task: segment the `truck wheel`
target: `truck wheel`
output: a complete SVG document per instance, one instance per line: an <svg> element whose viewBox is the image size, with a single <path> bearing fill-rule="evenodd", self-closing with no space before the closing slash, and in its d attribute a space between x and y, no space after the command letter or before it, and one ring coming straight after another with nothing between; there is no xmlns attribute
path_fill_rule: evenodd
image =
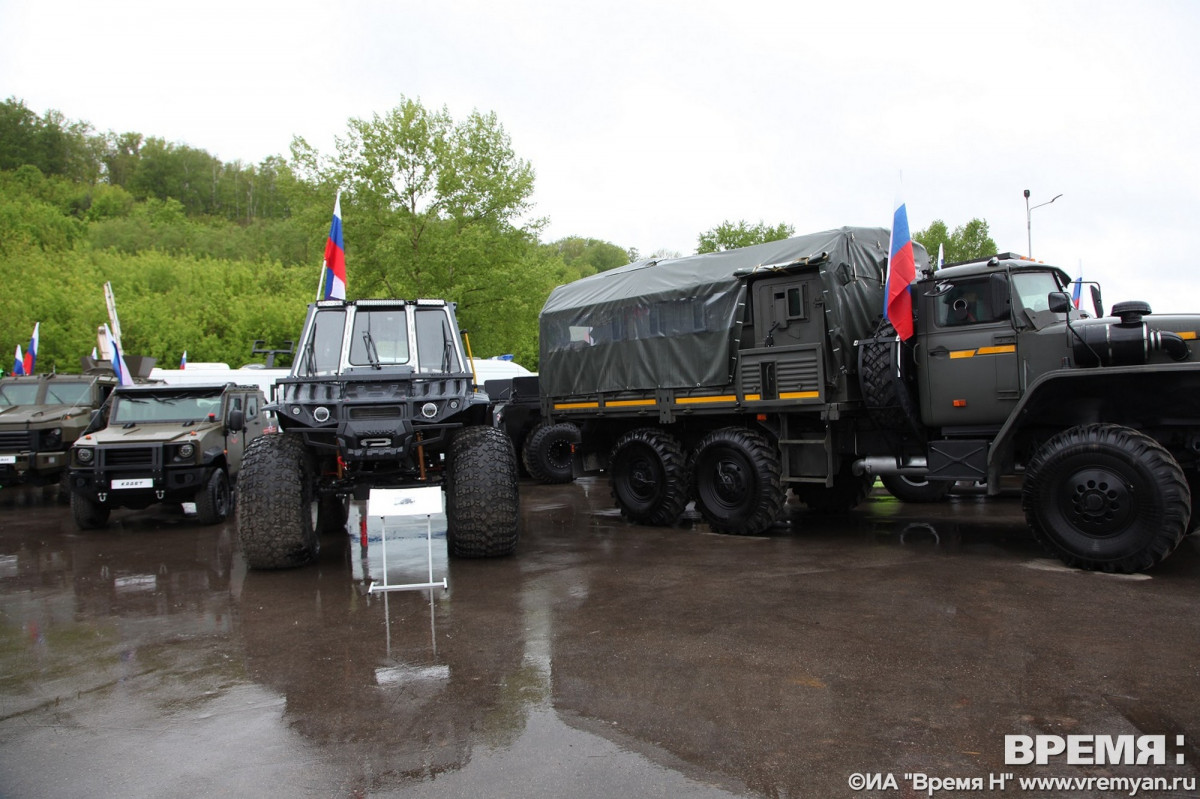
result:
<svg viewBox="0 0 1200 799"><path fill-rule="evenodd" d="M886 489L895 497L903 502L914 503L931 503L940 501L946 496L953 485L953 481L945 480L931 480L924 478L916 478L905 475L881 475L880 479Z"/></svg>
<svg viewBox="0 0 1200 799"><path fill-rule="evenodd" d="M861 342L859 348L859 381L865 405L878 426L886 430L901 432L911 431L923 435L919 412L911 382L911 369L907 369L911 355L905 344L898 339L893 326L886 322L875 337Z"/></svg>
<svg viewBox="0 0 1200 799"><path fill-rule="evenodd" d="M223 468L217 467L213 472L203 489L198 492L195 498L198 521L202 524L210 525L219 523L226 520L230 512L232 498L228 478Z"/></svg>
<svg viewBox="0 0 1200 799"><path fill-rule="evenodd" d="M709 433L697 446L693 476L698 510L714 531L755 536L769 527L781 516L786 500L786 493L780 482L781 467L778 453L763 435L755 431L737 428L726 428Z"/></svg>
<svg viewBox="0 0 1200 799"><path fill-rule="evenodd" d="M1169 555L1182 540L1191 513L1186 478L1174 458L1153 439L1135 430L1111 424L1093 424L1066 429L1041 447L1025 471L1021 503L1036 538L1067 565L1080 568L1127 573L1148 569Z"/></svg>
<svg viewBox="0 0 1200 799"><path fill-rule="evenodd" d="M247 446L237 484L237 527L241 550L249 569L280 569L301 566L315 559L319 551L319 539L313 525L312 510L312 467L309 455L299 437L283 433L259 436Z"/></svg>
<svg viewBox="0 0 1200 799"><path fill-rule="evenodd" d="M72 514L79 529L83 530L100 529L106 527L110 513L110 508L94 501L80 494L72 492L70 499Z"/></svg>
<svg viewBox="0 0 1200 799"><path fill-rule="evenodd" d="M870 474L855 475L848 462L834 478L832 486L809 484L793 484L791 489L797 500L805 504L813 512L825 514L844 513L856 507L867 497L875 480Z"/></svg>
<svg viewBox="0 0 1200 799"><path fill-rule="evenodd" d="M612 494L623 516L635 523L660 526L673 525L687 506L689 484L686 461L680 446L674 437L652 428L641 428L626 433L617 440L611 452L609 469L611 477Z"/></svg>
<svg viewBox="0 0 1200 799"><path fill-rule="evenodd" d="M518 543L519 497L516 457L510 440L501 430L483 425L459 429L451 440L445 486L448 552L452 557L469 558L497 557L513 554Z"/></svg>
<svg viewBox="0 0 1200 799"><path fill-rule="evenodd" d="M571 482L574 478L572 464L572 445L579 441L579 432L576 426L570 423L550 424L543 422L536 426L526 438L522 448L522 461L530 476L544 484L558 484Z"/></svg>

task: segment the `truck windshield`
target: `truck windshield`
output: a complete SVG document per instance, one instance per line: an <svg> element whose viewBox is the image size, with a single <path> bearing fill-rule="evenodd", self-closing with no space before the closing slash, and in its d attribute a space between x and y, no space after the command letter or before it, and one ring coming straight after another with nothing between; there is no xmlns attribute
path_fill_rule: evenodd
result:
<svg viewBox="0 0 1200 799"><path fill-rule="evenodd" d="M206 419L211 415L215 418L221 418L222 393L200 392L177 392L167 393L145 392L136 394L122 394L115 398L110 417L110 424L177 422L198 422Z"/></svg>
<svg viewBox="0 0 1200 799"><path fill-rule="evenodd" d="M345 311L339 309L319 311L314 315L308 337L294 368L294 375L307 376L325 374L336 374L339 370L342 344L345 322Z"/></svg>
<svg viewBox="0 0 1200 799"><path fill-rule="evenodd" d="M410 359L408 339L407 311L403 308L385 308L366 310L359 308L355 315L349 350L349 363L353 366L367 366L378 367L390 365L407 364Z"/></svg>
<svg viewBox="0 0 1200 799"><path fill-rule="evenodd" d="M416 315L416 329L418 345L418 359L420 371L424 373L452 373L465 371L458 353L447 312L441 308L420 308Z"/></svg>
<svg viewBox="0 0 1200 799"><path fill-rule="evenodd" d="M48 384L44 404L51 405L57 404L64 405L89 405L91 401L91 384L87 382L53 382Z"/></svg>
<svg viewBox="0 0 1200 799"><path fill-rule="evenodd" d="M1030 272L1015 272L1012 276L1012 284L1017 300L1022 307L1032 312L1049 310L1049 294L1065 290L1053 272Z"/></svg>
<svg viewBox="0 0 1200 799"><path fill-rule="evenodd" d="M25 383L7 383L0 386L0 406L24 405L35 404L40 384L36 382L29 382Z"/></svg>

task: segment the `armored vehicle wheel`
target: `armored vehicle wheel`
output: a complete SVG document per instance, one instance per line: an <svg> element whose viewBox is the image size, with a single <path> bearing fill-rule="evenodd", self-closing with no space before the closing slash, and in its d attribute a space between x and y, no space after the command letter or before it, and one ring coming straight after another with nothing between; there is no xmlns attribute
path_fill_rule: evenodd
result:
<svg viewBox="0 0 1200 799"><path fill-rule="evenodd" d="M530 476L542 483L549 484L567 483L573 481L572 454L572 445L579 440L578 428L569 423L550 424L543 422L535 427L526 438L522 450L522 461Z"/></svg>
<svg viewBox="0 0 1200 799"><path fill-rule="evenodd" d="M81 530L100 529L106 526L110 515L110 508L100 504L80 494L73 492L70 497L72 514L77 525Z"/></svg>
<svg viewBox="0 0 1200 799"><path fill-rule="evenodd" d="M318 533L324 535L330 535L345 532L349 514L349 499L346 495L330 494L322 494L317 498L315 514L314 526Z"/></svg>
<svg viewBox="0 0 1200 799"><path fill-rule="evenodd" d="M697 508L714 531L746 535L757 534L768 528L779 518L786 501L786 493L780 482L781 468L778 453L761 433L739 428L725 428L710 433L697 445L693 475Z"/></svg>
<svg viewBox="0 0 1200 799"><path fill-rule="evenodd" d="M612 449L609 468L613 496L623 516L635 523L662 526L674 524L687 505L689 482L685 457L676 439L661 431L643 427L629 432L619 438Z"/></svg>
<svg viewBox="0 0 1200 799"><path fill-rule="evenodd" d="M882 475L880 479L884 486L893 496L902 501L912 503L931 503L940 501L945 497L953 485L953 481L945 480L932 480L904 475Z"/></svg>
<svg viewBox="0 0 1200 799"><path fill-rule="evenodd" d="M209 525L224 522L230 513L232 498L228 478L223 468L217 468L213 472L204 488L197 493L195 500L197 508L197 516L200 523Z"/></svg>
<svg viewBox="0 0 1200 799"><path fill-rule="evenodd" d="M308 453L299 437L283 433L260 436L247 446L237 485L237 501L239 508L237 526L242 553L250 569L276 569L300 566L315 559L319 550L319 539L313 525L312 510L312 467Z"/></svg>
<svg viewBox="0 0 1200 799"><path fill-rule="evenodd" d="M451 556L465 558L498 557L513 554L518 543L519 493L516 458L510 439L501 430L483 426L469 426L456 431L450 444L445 486L448 552Z"/></svg>
<svg viewBox="0 0 1200 799"><path fill-rule="evenodd" d="M1186 478L1174 458L1154 440L1138 431L1112 424L1094 424L1067 429L1043 445L1026 469L1022 492L1023 510L1036 538L1067 565L1088 569L1127 573L1146 570L1168 556L1182 540L1191 513Z"/></svg>
<svg viewBox="0 0 1200 799"><path fill-rule="evenodd" d="M894 327L885 322L875 338L861 342L859 350L859 380L864 402L871 416L881 428L898 432L921 432L920 417L911 383L910 353L905 344L898 339Z"/></svg>
<svg viewBox="0 0 1200 799"><path fill-rule="evenodd" d="M855 475L848 464L834 477L833 486L809 484L792 484L792 493L813 512L826 514L843 513L854 508L866 498L870 491L874 481L870 474Z"/></svg>

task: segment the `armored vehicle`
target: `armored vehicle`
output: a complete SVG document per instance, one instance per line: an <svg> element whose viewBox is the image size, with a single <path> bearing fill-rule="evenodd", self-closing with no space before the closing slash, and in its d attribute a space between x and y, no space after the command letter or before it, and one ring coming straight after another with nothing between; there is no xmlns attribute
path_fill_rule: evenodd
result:
<svg viewBox="0 0 1200 799"><path fill-rule="evenodd" d="M247 444L263 435L266 399L258 387L227 384L183 386L151 385L116 388L89 428L71 450L69 483L73 516L81 530L104 527L113 508L141 509L157 503L194 503L199 521L208 525L225 521L232 509L231 485L240 473Z"/></svg>
<svg viewBox="0 0 1200 799"><path fill-rule="evenodd" d="M118 381L112 375L72 375L51 373L39 375L0 378L0 485L30 484L42 485L60 482L66 474L69 448L90 422L92 412L101 406Z"/></svg>
<svg viewBox="0 0 1200 799"><path fill-rule="evenodd" d="M321 301L309 308L291 375L277 381L274 410L281 433L263 437L250 446L238 490L238 530L243 553L250 568L265 569L299 566L317 556L320 532L344 529L350 498L366 499L372 489L440 485L444 489L449 554L458 557L488 557L512 554L517 544L519 507L515 454L507 436L491 426L491 401L476 385L452 303L440 300Z"/></svg>
<svg viewBox="0 0 1200 799"><path fill-rule="evenodd" d="M713 530L757 534L780 518L788 495L818 511L846 510L864 498L876 475L902 476L916 498L935 496L956 481L981 482L994 494L1003 475L1021 475L1027 520L1039 540L1070 565L1115 571L1142 571L1167 556L1190 527L1190 490L1200 473L1200 410L1191 398L1200 386L1200 365L1189 343L1200 329L1200 316L1153 316L1142 303L1119 303L1112 317L1092 318L1076 309L1066 293L1070 278L1059 268L1008 256L931 271L923 248L915 248L920 277L913 285L916 336L903 343L882 319L889 231L875 228L843 228L737 250L629 265L556 288L541 311L540 417L546 424L574 423L582 433L575 453L577 471L607 471L616 503L626 517L639 523L671 525L691 500Z"/></svg>

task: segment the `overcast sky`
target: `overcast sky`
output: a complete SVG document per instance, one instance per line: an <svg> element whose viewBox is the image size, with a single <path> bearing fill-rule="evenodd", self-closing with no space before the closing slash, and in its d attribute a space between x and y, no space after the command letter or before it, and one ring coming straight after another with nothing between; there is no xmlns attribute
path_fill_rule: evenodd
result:
<svg viewBox="0 0 1200 799"><path fill-rule="evenodd" d="M350 118L386 112L407 96L462 120L471 110L493 111L537 174L534 215L548 220L543 241L580 234L641 251L694 252L698 235L725 220L792 224L799 235L845 225L889 226L895 197L904 197L913 231L941 218L951 228L982 217L1001 250L1029 252L1025 188L1033 206L1063 196L1032 212L1032 255L1103 283L1105 302L1145 298L1157 312L1200 310L1193 251L1200 210L1200 100L1200 2L819 3L800 2L494 2L270 2L213 0L200 3L0 0L0 95L21 99L38 114L52 108L103 131L135 131L206 150L226 162L286 154L294 135L328 153Z"/></svg>

